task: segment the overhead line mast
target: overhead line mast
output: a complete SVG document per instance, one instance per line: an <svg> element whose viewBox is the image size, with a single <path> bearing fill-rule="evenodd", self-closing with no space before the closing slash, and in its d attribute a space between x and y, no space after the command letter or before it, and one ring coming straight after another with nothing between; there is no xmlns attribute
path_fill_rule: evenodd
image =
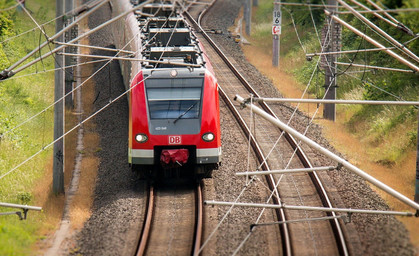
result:
<svg viewBox="0 0 419 256"><path fill-rule="evenodd" d="M55 72L55 86L54 95L55 101L60 100L54 107L54 139L61 138L53 146L53 194L64 194L64 138L60 137L64 134L64 118L65 114L64 99L63 97L64 93L64 69L61 67L64 67L64 56L57 54L55 57L55 68L57 69ZM56 17L60 17L64 12L64 0L56 0ZM64 24L64 20L60 18L56 20L56 30L57 34L63 30ZM61 33L56 39L56 40L64 42L64 37ZM57 43L56 48L60 47Z"/></svg>
<svg viewBox="0 0 419 256"><path fill-rule="evenodd" d="M337 54L330 54L322 56L323 63L322 63L325 70L325 85L324 83L325 94L324 98L330 100L336 100L337 76ZM341 26L329 17L327 20L326 29L323 30L323 38L322 45L324 46L325 52L339 52L340 50ZM324 104L323 115L324 118L335 122L336 116L336 109L335 104ZM328 5L327 10L332 13L336 13L338 9L338 5L336 0L328 0Z"/></svg>

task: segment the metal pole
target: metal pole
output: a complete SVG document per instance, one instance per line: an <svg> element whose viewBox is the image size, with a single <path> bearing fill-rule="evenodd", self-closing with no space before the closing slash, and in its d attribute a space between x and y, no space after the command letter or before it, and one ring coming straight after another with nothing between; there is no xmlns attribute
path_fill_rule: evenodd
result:
<svg viewBox="0 0 419 256"><path fill-rule="evenodd" d="M244 172L240 172L236 173L236 176L243 176L262 175L281 174L303 173L318 171L329 171L334 170L337 168L333 166L329 166L327 167L320 167L306 168L290 169L280 170L262 171Z"/></svg>
<svg viewBox="0 0 419 256"><path fill-rule="evenodd" d="M333 19L337 21L359 36L363 38L369 42L377 47L382 48L386 53L395 58L400 62L406 65L413 70L414 70L419 73L419 67L410 62L394 52L388 49L383 45L377 42L377 41L366 35L352 26L341 19L334 15L330 12L326 10L325 11L326 15L330 15Z"/></svg>
<svg viewBox="0 0 419 256"><path fill-rule="evenodd" d="M300 133L287 125L278 119L268 114L264 111L253 104L245 103L244 99L238 95L234 98L240 103L244 104L244 106L249 107L257 114L261 116L267 120L293 136L297 139L306 144L310 147L323 154L332 160L337 162L350 171L359 176L370 183L401 201L408 205L417 210L417 213L419 213L419 204L410 199L387 185L376 179L362 170L340 157Z"/></svg>
<svg viewBox="0 0 419 256"><path fill-rule="evenodd" d="M336 99L336 95L337 79L336 73L337 67L336 63L337 59L337 55L326 55L325 58L326 62L325 69L325 82L324 86L325 90L325 94L324 98L332 100ZM334 20L329 17L327 21L330 26L326 35L325 42L329 42L325 48L325 52L334 52L339 51L339 29L338 24L334 22ZM336 117L336 108L334 104L325 104L323 111L323 118L330 120L335 121ZM333 13L337 12L337 5L336 0L328 0L328 4L330 7L326 8Z"/></svg>
<svg viewBox="0 0 419 256"><path fill-rule="evenodd" d="M274 29L273 27L273 50L272 53L273 54L272 61L272 65L275 67L279 67L280 49L280 34L275 34ZM281 26L281 18L282 20L281 13L281 5L277 3L280 3L280 0L275 0L274 5L273 24L273 26Z"/></svg>
<svg viewBox="0 0 419 256"><path fill-rule="evenodd" d="M54 144L53 151L53 194L60 194L64 193L64 140L60 139ZM55 72L55 90L54 92L56 101L63 97L64 93L64 73L62 67L64 67L64 59L62 55L57 54L55 58L55 66L57 70ZM61 137L64 133L64 99L54 105L54 140ZM56 0L56 15L57 17L61 16L64 12L64 0ZM56 19L56 31L57 33L63 29L64 24L62 18ZM56 39L59 41L65 41L62 35ZM56 47L59 48L58 44Z"/></svg>
<svg viewBox="0 0 419 256"><path fill-rule="evenodd" d="M65 95L66 95L73 90L73 79L74 81L73 75L74 71L73 68L68 68L70 69L65 70ZM66 97L65 102L65 106L69 108L73 108L73 96L74 95L70 94ZM69 13L73 8L73 0L65 0L65 13ZM66 23L65 21L66 27L70 25L74 20L74 18L71 14L70 16L66 17ZM72 56L65 56L65 65L63 66L67 66L71 65L72 60ZM72 29L67 32L66 33L66 39L65 41L67 42L72 39L72 33L73 29ZM72 47L67 47L64 52L71 53L72 49Z"/></svg>
<svg viewBox="0 0 419 256"><path fill-rule="evenodd" d="M321 104L325 103L342 104L347 104L380 105L397 105L406 106L406 105L410 106L414 105L419 106L419 101L386 101L364 100L334 100L312 99L303 99L281 98L253 98L253 102L257 102L261 101L265 102L269 102L284 103L284 102L291 103L310 103Z"/></svg>
<svg viewBox="0 0 419 256"><path fill-rule="evenodd" d="M403 216L407 216L411 217L414 216L414 213L408 212L391 211L379 210L369 210L359 209L337 208L316 207L314 206L301 206L281 204L281 205L270 204L254 203L231 202L215 201L204 201L205 205L210 205L233 206L247 207L260 208L267 208L276 209L280 208L284 209L295 210L319 211L326 212L337 212L350 213L373 214L394 215Z"/></svg>
<svg viewBox="0 0 419 256"><path fill-rule="evenodd" d="M32 206L16 204L6 203L0 203L0 207L10 208L25 209L29 210L42 211L42 207Z"/></svg>
<svg viewBox="0 0 419 256"><path fill-rule="evenodd" d="M338 65L348 66L366 68L378 70L394 71L399 72L411 73L415 73L415 71L411 70L402 69L385 67L374 66L362 64L351 63L335 62Z"/></svg>
<svg viewBox="0 0 419 256"><path fill-rule="evenodd" d="M397 13L404 12L418 12L419 10L419 8L407 8L405 9L402 8L398 9L394 9L378 10L362 11L364 10L357 11L360 13L378 13L393 12ZM347 11L340 11L339 14L352 14L351 12Z"/></svg>
<svg viewBox="0 0 419 256"><path fill-rule="evenodd" d="M386 18L384 18L381 14L374 12L372 12L373 15L381 19L394 27L395 27L397 28L397 24L396 24L390 20ZM366 6L359 2L355 0L351 0L352 2L362 8L367 11L373 11L370 9ZM360 11L357 12L360 13ZM350 13L352 13L351 11Z"/></svg>
<svg viewBox="0 0 419 256"><path fill-rule="evenodd" d="M377 9L384 12L383 14L389 18L391 20L396 23L397 23L397 28L401 29L403 31L412 36L415 36L413 32L403 24L401 23L389 14L388 14L386 10L384 10L379 6L370 0L367 0L367 2L374 6Z"/></svg>
<svg viewBox="0 0 419 256"><path fill-rule="evenodd" d="M14 69L35 54L39 53L40 49L41 49L46 46L49 42L58 38L68 30L72 28L74 26L78 24L78 22L88 16L110 0L106 0L100 3L91 10L87 12L81 16L74 22L70 25L60 31L56 31L56 34L51 37L46 41L39 46L37 47L25 56L9 67L1 72L1 76L5 77L6 78L11 76L15 74L15 72L13 72L13 68Z"/></svg>
<svg viewBox="0 0 419 256"><path fill-rule="evenodd" d="M245 33L248 35L250 35L251 31L251 22L252 10L252 6L251 1L253 0L245 0L245 13L244 11L245 19L245 24L246 22L245 29Z"/></svg>
<svg viewBox="0 0 419 256"><path fill-rule="evenodd" d="M151 0L146 0L148 1L143 2L137 6L109 20L81 35L69 41L68 43L74 43L86 37L107 26L133 12L141 8L145 5L151 2ZM46 53L40 57L27 63L19 68L13 71L13 70L9 71L9 76L11 76L19 72L40 61L66 47L67 46L60 46L53 49L53 50ZM105 0L106 2L110 0Z"/></svg>
<svg viewBox="0 0 419 256"><path fill-rule="evenodd" d="M405 53L415 61L419 61L419 57L399 42L385 32L372 22L359 13L353 8L341 0L335 0L337 1L346 8L354 14L359 19L367 24L384 37L399 48L399 49Z"/></svg>

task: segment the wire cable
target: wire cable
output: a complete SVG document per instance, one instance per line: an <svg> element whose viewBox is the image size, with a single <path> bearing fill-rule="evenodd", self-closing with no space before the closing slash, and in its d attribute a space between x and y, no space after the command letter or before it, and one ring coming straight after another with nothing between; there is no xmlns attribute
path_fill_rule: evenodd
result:
<svg viewBox="0 0 419 256"><path fill-rule="evenodd" d="M126 91L115 98L109 101L109 103L104 106L85 119L65 133L58 138L53 141L31 156L27 158L22 162L4 174L0 176L0 180L19 168L28 162L47 149L79 127L104 110L120 99L128 93L132 91L138 85L142 83L154 75L151 71L151 75L145 78L139 82L132 86ZM89 80L93 77L113 60L110 60L85 81L82 84ZM140 28L138 32L123 48L124 49L129 45L133 39L137 37L141 32ZM59 100L57 100L55 104L62 100L66 95ZM164 55L165 50L164 49L160 58ZM154 68L151 70L158 70L158 68ZM77 88L81 87L79 86L72 90L74 91ZM172 34L174 32L174 28L173 30ZM167 44L171 41L169 40ZM120 54L118 52L116 55ZM41 111L43 112L47 110Z"/></svg>

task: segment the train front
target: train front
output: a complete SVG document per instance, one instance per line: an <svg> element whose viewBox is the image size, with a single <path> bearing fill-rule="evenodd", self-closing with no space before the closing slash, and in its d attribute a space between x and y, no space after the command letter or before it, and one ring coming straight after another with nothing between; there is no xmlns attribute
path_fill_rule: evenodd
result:
<svg viewBox="0 0 419 256"><path fill-rule="evenodd" d="M186 174L201 178L210 177L213 169L217 169L221 159L221 147L218 93L216 80L212 74L204 68L165 68L156 70L145 70L136 77L136 86L131 93L130 148L129 160L139 171L155 177L161 174L171 177Z"/></svg>

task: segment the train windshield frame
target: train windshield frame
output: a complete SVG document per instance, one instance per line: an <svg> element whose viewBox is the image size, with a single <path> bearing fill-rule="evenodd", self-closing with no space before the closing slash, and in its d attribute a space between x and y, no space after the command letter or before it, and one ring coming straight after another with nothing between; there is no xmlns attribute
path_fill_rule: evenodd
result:
<svg viewBox="0 0 419 256"><path fill-rule="evenodd" d="M145 81L145 85L147 98L149 116L151 120L163 120L172 119L176 120L183 119L199 119L201 115L201 105L203 90L204 78L150 78Z"/></svg>

